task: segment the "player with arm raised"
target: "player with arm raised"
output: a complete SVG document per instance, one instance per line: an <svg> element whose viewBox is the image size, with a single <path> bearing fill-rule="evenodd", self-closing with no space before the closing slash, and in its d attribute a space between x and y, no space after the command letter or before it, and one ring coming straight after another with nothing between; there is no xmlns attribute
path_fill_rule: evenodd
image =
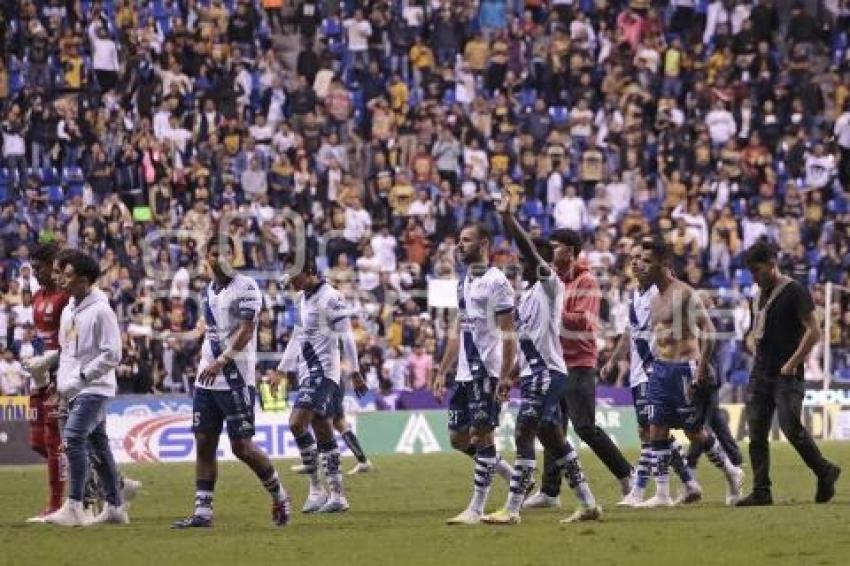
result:
<svg viewBox="0 0 850 566"><path fill-rule="evenodd" d="M651 472L652 456L649 438L649 406L647 396L648 383L654 357L653 352L654 342L651 331L650 309L651 303L658 295L658 288L647 280L645 270L641 270L642 246L638 244L631 249L630 262L632 272L637 282L629 308L629 324L620 338L610 359L603 367L601 371L602 376L606 378L610 376L616 363L628 351L630 356L629 371L629 384L631 389L641 443L641 451L636 467L635 480L631 492L620 501L617 505L629 507L642 503ZM683 483L685 488L679 500L683 503L695 503L701 499L702 491L686 464L681 444L671 436L671 465Z"/></svg>
<svg viewBox="0 0 850 566"><path fill-rule="evenodd" d="M193 429L197 446L195 510L191 516L173 523L175 529L212 526L214 489L217 478L217 450L222 428L225 423L233 454L252 469L271 496L273 524L283 526L289 521L291 503L275 469L266 454L253 443L256 370L257 324L262 306L262 295L256 282L251 278L234 272L231 265L235 245L230 238L214 236L207 244L206 260L213 277L203 296L203 311L205 331L193 400Z"/></svg>
<svg viewBox="0 0 850 566"><path fill-rule="evenodd" d="M293 288L301 293L298 323L278 368L279 372L296 370L299 384L295 405L290 417L290 428L300 452L303 464L310 479L309 495L302 509L304 513L334 513L347 511L349 506L343 487L339 450L334 435L334 416L340 414L342 398L340 391L342 366L351 372L351 379L356 390L363 391L365 382L359 372L359 363L350 321L350 311L343 296L323 278L319 276L314 262L308 259L302 270L291 277L290 282ZM318 471L320 460L328 483L328 490L320 483ZM339 345L342 341L342 357Z"/></svg>
<svg viewBox="0 0 850 566"><path fill-rule="evenodd" d="M658 294L650 303L651 336L656 340L647 393L650 409L650 439L656 487L656 495L638 506L643 507L671 506L676 504L669 494L669 469L671 461L670 428L682 428L691 442L697 442L703 445L710 461L724 473L728 486L726 504L734 504L740 496L744 471L733 465L717 440L704 426L693 400L694 390L710 386L710 360L714 344L714 326L697 293L689 286L675 278L669 267L670 255L669 246L661 239L656 237L642 240L642 260L639 264L646 282L658 287Z"/></svg>
<svg viewBox="0 0 850 566"><path fill-rule="evenodd" d="M521 385L521 400L515 436L516 459L507 502L503 509L482 518L483 522L493 524L511 524L519 522L522 503L534 476L535 466L535 441L537 437L550 453L579 500L580 505L576 512L562 522L597 520L602 515L581 468L577 453L566 438L562 426L560 400L564 396L567 383L567 369L562 350L559 333L565 286L551 265L553 250L549 243L544 241L534 242L516 220L510 210L510 197L505 196L499 206L499 211L507 231L516 241L522 260L523 278L529 285L518 297L516 319L519 349L516 362ZM506 402L512 381L503 377L498 384L497 395L499 401Z"/></svg>
<svg viewBox="0 0 850 566"><path fill-rule="evenodd" d="M448 520L448 524L476 524L480 522L499 459L495 446L494 429L498 426L500 405L496 397L497 381L509 380L514 365L516 353L513 288L503 272L489 263L491 237L485 226L475 223L465 225L459 236L458 253L467 270L458 287L458 319L432 386L435 396L441 401L445 392L447 373L456 361L457 369L454 386L449 399L449 417L450 441L454 448L470 455L474 452L474 487L471 502L463 512Z"/></svg>

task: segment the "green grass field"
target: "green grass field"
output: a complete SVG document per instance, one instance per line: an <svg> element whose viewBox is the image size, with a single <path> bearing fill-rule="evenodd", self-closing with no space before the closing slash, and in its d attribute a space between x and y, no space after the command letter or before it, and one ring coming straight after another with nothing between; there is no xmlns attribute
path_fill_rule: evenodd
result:
<svg viewBox="0 0 850 566"><path fill-rule="evenodd" d="M694 507L652 510L621 510L613 505L618 499L617 484L591 453L581 452L594 491L606 511L602 522L560 526L557 520L571 511L574 500L569 492L564 494L565 509L526 512L520 525L509 527L447 527L443 521L463 509L469 498L472 462L460 455L396 456L376 459L378 473L346 479L352 511L339 516L297 516L284 530L271 527L266 494L247 468L236 464L221 465L216 502L215 528L182 533L169 530L170 522L190 512L193 493L192 465L145 465L125 467L125 473L144 482L144 489L131 508L131 526L72 529L23 523L43 503L44 471L38 467L0 468L3 499L0 505L0 564L20 566L31 564L79 564L81 560L110 566L187 564L212 565L318 564L323 565L511 564L515 566L557 564L726 564L758 564L837 565L850 563L850 444L824 444L824 452L846 470L834 502L824 506L813 505L814 479L788 446L775 447L773 461L776 505L771 508L731 509L723 506L724 487L720 475L703 461L699 475L706 493L704 502ZM304 478L288 472L291 461L277 462L299 510L307 488ZM498 479L487 510L502 506L507 488Z"/></svg>

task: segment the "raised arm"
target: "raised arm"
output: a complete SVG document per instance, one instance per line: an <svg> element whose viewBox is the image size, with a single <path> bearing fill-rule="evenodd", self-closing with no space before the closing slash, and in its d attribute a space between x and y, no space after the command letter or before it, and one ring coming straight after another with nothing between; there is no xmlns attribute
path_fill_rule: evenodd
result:
<svg viewBox="0 0 850 566"><path fill-rule="evenodd" d="M550 268L548 264L540 255L528 234L518 222L511 211L510 201L512 197L506 192L502 195L502 199L498 204L498 209L507 231L514 239L523 257L533 259L540 275L547 277L550 272Z"/></svg>

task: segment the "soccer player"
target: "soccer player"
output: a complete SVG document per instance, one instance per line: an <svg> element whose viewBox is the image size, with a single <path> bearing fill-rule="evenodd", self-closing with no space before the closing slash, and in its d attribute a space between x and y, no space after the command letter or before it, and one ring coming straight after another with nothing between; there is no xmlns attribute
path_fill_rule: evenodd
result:
<svg viewBox="0 0 850 566"><path fill-rule="evenodd" d="M448 520L448 524L476 524L480 522L499 459L495 448L494 431L499 421L500 405L495 395L497 382L510 380L516 353L514 310L514 292L511 284L501 270L489 264L491 237L484 225L473 223L465 226L460 232L457 250L467 270L458 287L458 317L450 334L442 362L436 373L432 387L435 397L441 401L445 393L446 378L450 368L456 364L455 384L449 399L448 423L451 443L455 449L470 454L474 448L475 456L473 496L467 508L456 516Z"/></svg>
<svg viewBox="0 0 850 566"><path fill-rule="evenodd" d="M606 378L611 375L615 366L628 348L630 352L629 379L641 443L641 451L635 470L635 480L631 491L617 504L621 506L632 507L642 502L650 476L652 464L649 437L649 406L647 398L647 390L652 363L654 342L650 327L650 304L658 295L658 288L646 279L646 272L641 269L642 249L641 245L635 245L630 252L630 261L632 272L637 281L638 287L634 290L629 309L629 324L619 340L609 360L602 368L601 375ZM678 501L684 503L695 503L701 499L702 491L682 456L684 448L671 436L671 464L685 486L684 491Z"/></svg>
<svg viewBox="0 0 850 566"><path fill-rule="evenodd" d="M116 392L115 369L122 358L121 334L117 319L104 293L95 287L101 272L97 261L84 253L75 251L61 256L59 261L64 289L72 299L62 312L59 336L60 348L57 387L60 395L69 400L69 412L63 434L69 465L69 487L67 500L59 510L45 517L45 522L66 526L103 523L129 524L129 518L121 499L119 477L106 432L105 405ZM106 493L106 503L101 513L90 523L84 515L83 500L89 465L88 453L91 449L96 457L97 471Z"/></svg>
<svg viewBox="0 0 850 566"><path fill-rule="evenodd" d="M252 440L255 432L254 417L256 370L257 324L262 306L262 296L256 280L234 272L231 266L235 243L228 237L213 236L207 244L206 261L213 277L204 294L202 304L204 337L193 399L193 430L197 446L195 508L191 515L172 524L177 529L212 526L214 493L217 476L217 447L225 422L233 454L252 469L270 495L272 502L272 522L282 527L289 521L291 504L290 499L268 457Z"/></svg>
<svg viewBox="0 0 850 566"><path fill-rule="evenodd" d="M41 286L33 298L33 314L40 349L38 359L25 360L24 364L33 377L34 386L30 396L29 408L35 413L35 418L30 423L30 444L32 449L47 459L49 498L48 504L44 511L26 522L43 522L45 516L58 510L62 506L67 469L67 460L63 451L58 417L59 405L55 385L47 368L47 352L59 352L59 324L62 312L70 298L55 282L53 276L53 262L58 248L53 244L40 246L32 255L34 273Z"/></svg>
<svg viewBox="0 0 850 566"><path fill-rule="evenodd" d="M693 400L695 390L712 386L709 363L713 349L714 326L696 292L689 286L675 278L669 266L670 254L668 245L659 237L642 240L642 258L639 264L643 280L658 287L658 295L650 301L651 336L655 341L654 353L648 382L647 397L649 404L650 440L656 492L652 498L637 505L641 507L671 506L675 504L669 493L669 469L671 462L670 428L682 428L690 441L702 443L710 461L723 472L727 482L727 504L733 504L739 499L744 472L731 462L719 443L699 419Z"/></svg>
<svg viewBox="0 0 850 566"><path fill-rule="evenodd" d="M584 475L576 452L564 435L560 405L567 383L567 370L560 341L559 331L565 288L550 264L553 254L553 248L545 241L532 242L529 236L517 222L510 210L510 197L505 197L498 207L506 230L516 240L523 262L523 278L529 285L519 296L516 313L519 350L516 362L521 385L521 401L515 434L516 460L505 508L482 518L483 522L491 524L512 524L520 522L520 510L527 491L534 477L535 465L535 441L538 436L543 445L551 454L581 503L574 514L562 521L567 523L600 519L601 513ZM507 401L513 378L503 376L497 387L497 401ZM554 254L564 253L563 247L556 242Z"/></svg>
<svg viewBox="0 0 850 566"><path fill-rule="evenodd" d="M578 437L596 454L618 481L622 494L626 495L631 489L632 467L613 441L596 422L596 393L598 350L596 341L600 304L602 295L598 283L588 267L585 258L581 256L582 242L581 236L573 230L561 229L553 232L548 239L552 242L557 242L565 249L555 257L554 266L566 287L564 305L561 319L562 329L561 341L569 373L565 395L561 402L564 428L571 422ZM524 508L560 507L560 493L562 478L551 454L544 450L544 466L540 491L525 500Z"/></svg>
<svg viewBox="0 0 850 566"><path fill-rule="evenodd" d="M814 304L807 288L780 273L777 264L776 249L772 243L763 240L757 242L746 252L745 261L759 287L759 292L753 303L754 316L750 336L755 356L755 361L751 377L751 396L746 406L750 437L750 455L754 476L753 492L738 502L738 506L760 506L773 504L769 473L769 437L774 413L778 413L779 426L785 436L817 478L815 503L827 503L835 495L835 484L841 474L841 468L826 460L800 420L804 393L804 362L820 338L820 332L814 312Z"/></svg>
<svg viewBox="0 0 850 566"><path fill-rule="evenodd" d="M278 380L281 373L295 369L299 380L299 388L294 408L290 416L290 428L300 452L310 483L308 496L302 509L304 513L335 513L348 511L349 504L345 495L340 465L340 454L334 435L333 417L341 411L340 385L342 365L347 368L356 391L365 392L365 381L360 374L356 346L350 322L350 311L343 296L318 274L317 267L312 259L308 259L300 272L290 278L291 286L301 293L298 322L278 368ZM317 459L321 463L329 489L323 486L319 478ZM338 346L342 340L342 357Z"/></svg>

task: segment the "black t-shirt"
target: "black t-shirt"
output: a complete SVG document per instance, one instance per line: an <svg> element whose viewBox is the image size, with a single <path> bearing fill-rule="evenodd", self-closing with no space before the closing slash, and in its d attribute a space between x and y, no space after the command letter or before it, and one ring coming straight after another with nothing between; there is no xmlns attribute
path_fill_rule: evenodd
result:
<svg viewBox="0 0 850 566"><path fill-rule="evenodd" d="M778 376L782 367L793 355L800 343L805 332L803 320L815 307L808 289L796 281L791 281L780 293L768 309L763 338L759 343L755 365L768 377ZM761 293L759 308L765 304L770 293ZM802 364L797 373L797 377L803 378Z"/></svg>

